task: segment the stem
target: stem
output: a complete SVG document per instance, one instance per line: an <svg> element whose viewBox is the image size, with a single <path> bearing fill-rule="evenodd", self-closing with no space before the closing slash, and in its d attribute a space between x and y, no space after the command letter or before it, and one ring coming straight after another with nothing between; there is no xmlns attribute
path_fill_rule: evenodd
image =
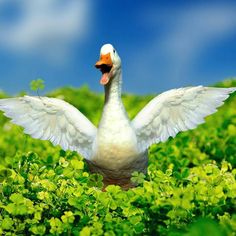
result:
<svg viewBox="0 0 236 236"><path fill-rule="evenodd" d="M39 92L39 88L38 87L36 91L38 96L40 98Z"/></svg>

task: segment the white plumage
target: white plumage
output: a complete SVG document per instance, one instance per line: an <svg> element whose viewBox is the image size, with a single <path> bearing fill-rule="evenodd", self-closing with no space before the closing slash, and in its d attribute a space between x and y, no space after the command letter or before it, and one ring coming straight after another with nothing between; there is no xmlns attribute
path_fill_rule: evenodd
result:
<svg viewBox="0 0 236 236"><path fill-rule="evenodd" d="M170 136L174 138L178 132L195 128L198 125L204 123L204 117L205 117L217 111L216 108L222 105L224 100L228 98L230 93L234 92L236 88L218 88L198 86L196 87L189 87L170 90L159 95L149 102L138 114L132 122L132 124L135 130L141 150L144 150L154 143L165 142Z"/></svg>
<svg viewBox="0 0 236 236"><path fill-rule="evenodd" d="M205 117L215 112L217 107L221 106L230 93L234 92L236 88L213 88L200 86L175 89L170 90L159 95L149 102L138 114L133 121L129 120L126 112L121 100L121 60L112 45L106 44L101 48L100 59L95 66L102 71L101 83L105 88L105 101L104 108L101 120L97 128L81 113L73 106L59 99L54 98L25 96L17 98L0 99L0 110L4 111L5 115L12 119L13 123L24 127L24 132L30 135L34 138L45 140L49 140L55 145L59 145L65 150L74 150L81 154L86 160L92 172L97 172L103 175L105 184L118 184L126 188L131 187L130 178L133 171L140 171L146 174L148 157L147 150L151 144L166 141L170 136L175 137L178 132L195 128L197 125L203 123Z"/></svg>
<svg viewBox="0 0 236 236"><path fill-rule="evenodd" d="M50 140L55 145L60 145L65 150L74 150L80 153L87 159L89 159L91 155L91 146L96 135L97 129L88 119L73 106L61 100L53 98L24 96L19 98L0 99L0 109L5 112L6 116L12 119L12 122L23 127L25 133L30 135L34 138L45 140Z"/></svg>

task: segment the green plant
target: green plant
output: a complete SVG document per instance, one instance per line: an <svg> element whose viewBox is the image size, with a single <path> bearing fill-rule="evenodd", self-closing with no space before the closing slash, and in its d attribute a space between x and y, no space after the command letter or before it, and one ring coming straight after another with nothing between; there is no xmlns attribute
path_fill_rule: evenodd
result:
<svg viewBox="0 0 236 236"><path fill-rule="evenodd" d="M110 185L103 191L102 175L90 174L82 157L75 152L64 151L58 147L53 147L50 142L35 140L23 134L22 129L12 124L4 117L0 115L0 234L7 235L106 235L203 235L207 233L214 235L235 235L236 229L236 158L236 111L235 106L236 98L234 94L219 110L219 112L207 118L207 122L194 130L178 134L176 138L168 140L168 142L152 145L149 150L149 161L148 174L133 173L132 179L138 186L125 192L118 186ZM63 88L48 94L51 96L63 98L76 106L96 124L100 117L103 100L102 95L93 93L86 86L79 89L69 88ZM144 103L150 100L151 96L143 97L126 94L123 98L131 117L140 110ZM236 81L226 81L226 86L232 86Z"/></svg>
<svg viewBox="0 0 236 236"><path fill-rule="evenodd" d="M39 90L43 90L45 87L44 80L40 78L39 78L35 80L32 80L30 84L30 89L33 91L37 91L38 97L39 95Z"/></svg>

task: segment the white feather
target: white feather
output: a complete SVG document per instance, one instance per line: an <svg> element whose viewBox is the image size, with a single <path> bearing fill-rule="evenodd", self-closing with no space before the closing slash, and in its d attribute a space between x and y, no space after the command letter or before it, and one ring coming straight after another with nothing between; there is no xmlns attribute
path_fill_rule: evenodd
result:
<svg viewBox="0 0 236 236"><path fill-rule="evenodd" d="M73 106L61 100L53 98L24 96L19 98L0 99L0 110L4 111L5 115L10 118L11 118L13 123L20 125L24 127L24 132L32 136L32 137L50 141L55 145L59 144L64 150L70 149L78 151L81 154L88 160L91 156L93 142L96 136L97 130L95 126L81 113Z"/></svg>
<svg viewBox="0 0 236 236"><path fill-rule="evenodd" d="M163 142L167 140L169 136L173 137L179 132L194 128L198 125L204 122L204 117L205 117L217 111L216 108L222 105L224 100L228 98L229 94L235 91L236 88L215 88L198 86L196 87L189 87L170 90L163 93L151 100L137 115L132 122L132 126L134 127L136 133L140 151L146 150L153 142Z"/></svg>

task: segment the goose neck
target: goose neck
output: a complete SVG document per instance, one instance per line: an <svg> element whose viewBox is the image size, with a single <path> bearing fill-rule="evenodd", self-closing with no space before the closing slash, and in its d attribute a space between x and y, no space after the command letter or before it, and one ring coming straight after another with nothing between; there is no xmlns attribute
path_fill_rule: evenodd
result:
<svg viewBox="0 0 236 236"><path fill-rule="evenodd" d="M121 75L121 71L120 69L110 81L106 86L105 84L105 104L112 102L120 102L121 100L121 90L122 80Z"/></svg>

